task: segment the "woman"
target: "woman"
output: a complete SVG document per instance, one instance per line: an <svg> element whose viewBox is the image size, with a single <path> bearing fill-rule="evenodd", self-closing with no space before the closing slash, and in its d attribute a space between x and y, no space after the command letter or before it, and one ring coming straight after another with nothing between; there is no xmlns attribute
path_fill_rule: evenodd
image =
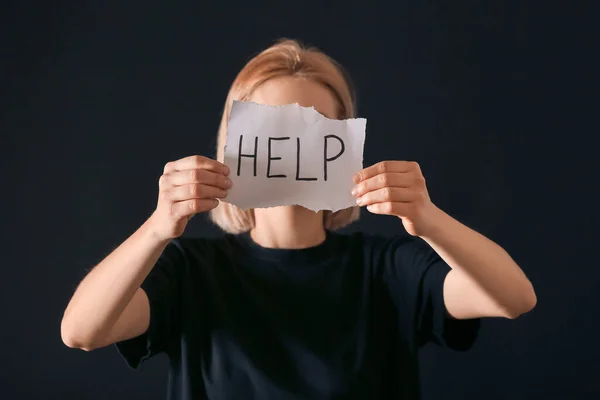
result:
<svg viewBox="0 0 600 400"><path fill-rule="evenodd" d="M61 331L66 346L89 350L115 343L129 365L135 368L144 360L163 351L170 357L169 396L173 399L413 399L419 396L417 349L427 341L462 350L469 348L475 339L481 317L514 318L532 309L537 301L531 283L503 248L453 219L432 203L417 162L385 161L356 172L354 194L358 206L332 213L326 210L316 213L295 205L244 211L227 203L229 169L219 161L193 156L167 163L159 182L158 204L154 213L137 231L90 272L76 290L64 314ZM343 72L336 63L318 50L303 48L294 41L283 41L260 53L245 66L231 86L219 132L217 160L222 160L228 115L233 100L245 100L271 105L295 103L314 108L328 118L346 119L354 116L353 98ZM333 232L358 218L360 205L373 213L396 216L410 236L389 238L359 234L345 235ZM179 239L192 215L210 211L213 221L227 232L219 239Z"/></svg>

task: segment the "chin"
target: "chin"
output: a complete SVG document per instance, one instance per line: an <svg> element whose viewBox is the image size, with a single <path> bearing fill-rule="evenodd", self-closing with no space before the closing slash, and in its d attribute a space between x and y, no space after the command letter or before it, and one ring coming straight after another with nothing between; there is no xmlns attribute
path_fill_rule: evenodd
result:
<svg viewBox="0 0 600 400"><path fill-rule="evenodd" d="M290 206L282 206L284 207L288 207L292 210L296 212L309 213L315 214L319 213L302 206L296 205L292 205Z"/></svg>

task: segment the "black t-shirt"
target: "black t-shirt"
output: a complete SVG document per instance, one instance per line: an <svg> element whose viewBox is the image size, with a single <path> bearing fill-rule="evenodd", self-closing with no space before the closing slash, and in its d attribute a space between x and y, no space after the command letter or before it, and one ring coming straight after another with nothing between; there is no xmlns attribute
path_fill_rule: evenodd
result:
<svg viewBox="0 0 600 400"><path fill-rule="evenodd" d="M350 235L328 232L323 244L305 249L272 249L259 246L247 234L229 235L214 239L188 238L171 241L142 286L150 301L150 326L145 334L116 344L130 367L137 368L141 362L160 352L166 352L170 360L169 399L276 399L281 400L316 399L419 399L418 348L429 341L459 350L469 349L476 337L480 320L456 320L449 318L443 300L443 282L450 268L423 240L411 237L385 238L360 234Z"/></svg>

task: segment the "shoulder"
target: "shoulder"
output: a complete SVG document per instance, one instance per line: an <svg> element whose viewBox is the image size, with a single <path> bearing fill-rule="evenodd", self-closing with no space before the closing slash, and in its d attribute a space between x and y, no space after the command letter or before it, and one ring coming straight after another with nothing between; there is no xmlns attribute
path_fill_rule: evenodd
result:
<svg viewBox="0 0 600 400"><path fill-rule="evenodd" d="M217 276L226 275L232 271L238 263L243 254L232 237L222 236L220 237L183 237L172 239L163 251L152 270L146 279L146 286L151 285L147 282L158 282L165 284L180 285L181 296L189 296L191 291L202 289L214 284Z"/></svg>
<svg viewBox="0 0 600 400"><path fill-rule="evenodd" d="M429 253L430 248L422 239L413 237L408 235L396 235L386 236L378 234L373 234L360 232L345 234L337 234L340 252L348 254L351 257L359 257L363 259L367 265L371 265L376 268L386 264L409 263L411 258L420 256L424 256Z"/></svg>
<svg viewBox="0 0 600 400"><path fill-rule="evenodd" d="M405 234L386 236L374 234L368 234L360 233L347 238L349 248L358 248L362 249L364 259L367 264L369 264L375 273L385 275L390 274L394 275L405 272L416 273L420 273L427 269L430 265L434 264L440 260L439 256L423 239Z"/></svg>
<svg viewBox="0 0 600 400"><path fill-rule="evenodd" d="M359 246L372 255L392 253L397 254L404 254L428 252L432 249L422 239L405 234L403 235L396 235L386 236L377 234L359 233L348 235L346 241L348 246Z"/></svg>
<svg viewBox="0 0 600 400"><path fill-rule="evenodd" d="M200 236L192 237L182 237L174 239L170 242L164 252L178 253L183 257L188 259L213 257L234 252L238 252L242 250L239 241L235 235L227 234L214 237L204 237Z"/></svg>

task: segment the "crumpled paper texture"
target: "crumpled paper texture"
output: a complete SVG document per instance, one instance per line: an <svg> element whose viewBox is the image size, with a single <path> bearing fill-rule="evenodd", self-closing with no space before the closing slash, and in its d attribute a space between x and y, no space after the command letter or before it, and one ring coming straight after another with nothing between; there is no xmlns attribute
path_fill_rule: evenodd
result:
<svg viewBox="0 0 600 400"><path fill-rule="evenodd" d="M336 211L356 205L352 192L354 174L363 168L363 156L366 127L366 119L360 118L337 120L326 118L312 107L308 108L295 104L271 106L250 102L234 101L229 117L224 162L230 169L230 178L233 183L225 201L243 208L264 208L285 205L299 205L315 211L324 210Z"/></svg>

